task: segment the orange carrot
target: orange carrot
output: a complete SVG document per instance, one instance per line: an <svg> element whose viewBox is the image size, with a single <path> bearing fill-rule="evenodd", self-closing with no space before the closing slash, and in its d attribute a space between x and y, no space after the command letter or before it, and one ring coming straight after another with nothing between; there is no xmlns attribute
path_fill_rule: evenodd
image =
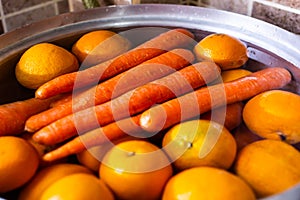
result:
<svg viewBox="0 0 300 200"><path fill-rule="evenodd" d="M169 75L146 84L128 92L114 99L113 100L97 106L91 107L60 119L41 129L33 135L34 140L41 143L50 145L51 144L56 144L76 135L76 132L80 134L97 127L106 125L112 122L134 115L147 109L157 103L161 103L177 96L181 95L216 79L220 74L220 70L218 66L212 62L200 62L182 69Z"/></svg>
<svg viewBox="0 0 300 200"><path fill-rule="evenodd" d="M141 137L145 134L147 134L142 128L138 126L139 119L139 115L133 117L124 119L116 122L111 123L105 126L90 131L82 135L78 136L59 147L47 153L43 156L43 160L48 161L52 161L69 156L70 155L82 152L83 150L88 149L94 146L100 145L123 137L127 135L127 134L131 134L132 136Z"/></svg>
<svg viewBox="0 0 300 200"><path fill-rule="evenodd" d="M156 132L196 116L208 111L216 107L241 101L248 99L262 92L269 90L283 87L291 81L291 75L289 71L283 68L269 68L261 70L247 76L228 83L214 85L200 89L164 103L155 107L149 109L142 113L140 120L141 127L150 132Z"/></svg>
<svg viewBox="0 0 300 200"><path fill-rule="evenodd" d="M51 102L50 107L51 108L61 105L67 102L72 100L72 93L70 92L68 93L67 93L60 95L60 97L55 100L56 101Z"/></svg>
<svg viewBox="0 0 300 200"><path fill-rule="evenodd" d="M48 109L49 105L53 101L55 97L52 98L43 100L42 100L34 98L27 99L22 101L17 101L10 103L0 105L0 136L7 135L17 135L23 132L24 130L25 122L29 117L42 111Z"/></svg>
<svg viewBox="0 0 300 200"><path fill-rule="evenodd" d="M193 40L193 34L187 30L183 29L173 29L162 34L121 55L109 60L89 68L76 72L66 74L55 78L47 82L37 89L35 94L37 99L38 98L44 99L59 94L72 91L73 89L77 89L89 86L112 77L137 65L145 61L161 54L167 51L175 48L184 47L190 44Z"/></svg>
<svg viewBox="0 0 300 200"><path fill-rule="evenodd" d="M235 103L234 103L216 108L209 111L201 115L201 119L205 119L214 121L224 125L229 131L230 131L239 126L242 122L242 114L243 106L244 106L243 102L237 102Z"/></svg>
<svg viewBox="0 0 300 200"><path fill-rule="evenodd" d="M86 108L106 102L130 90L156 79L160 78L186 66L193 62L194 56L191 51L184 49L175 49L165 53L151 59L114 77L103 82L96 86L84 91L76 92L73 94L74 98L69 98L69 101L40 113L29 118L26 122L25 129L30 132L34 132L47 125L61 118Z"/></svg>

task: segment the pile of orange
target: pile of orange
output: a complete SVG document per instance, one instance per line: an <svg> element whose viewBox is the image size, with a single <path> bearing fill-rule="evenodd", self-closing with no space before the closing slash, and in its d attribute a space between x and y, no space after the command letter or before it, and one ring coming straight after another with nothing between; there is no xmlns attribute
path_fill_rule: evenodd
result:
<svg viewBox="0 0 300 200"><path fill-rule="evenodd" d="M19 136L0 136L0 197L8 197L17 190L17 198L21 200L32 199L104 199L111 200L118 199L129 200L133 199L166 200L184 199L207 200L239 199L252 200L279 194L291 188L300 183L300 152L293 146L300 142L300 95L291 92L277 89L265 92L245 101L212 110L217 117L213 118L212 112L206 113L198 119L193 119L182 122L161 133L160 137L153 142L153 138L139 139L129 136L113 142L114 146L108 145L96 146L54 163L41 163L41 156L49 150L47 146L33 143L29 134L25 133ZM81 63L93 65L111 58L129 50L130 42L119 34L105 30L101 30L88 33L79 38L69 51L53 44L47 43L38 44L24 52L16 68L16 77L23 86L33 89L59 75L78 70ZM247 46L242 41L227 34L211 34L199 41L193 48L194 53L199 60L212 60L222 68L220 79L213 84L229 82L248 75L252 72L242 68L247 61Z"/></svg>

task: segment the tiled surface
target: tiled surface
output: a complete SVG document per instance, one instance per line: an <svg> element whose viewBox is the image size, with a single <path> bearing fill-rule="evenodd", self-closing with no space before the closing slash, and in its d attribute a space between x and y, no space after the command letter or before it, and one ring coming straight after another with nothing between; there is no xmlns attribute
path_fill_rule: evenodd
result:
<svg viewBox="0 0 300 200"><path fill-rule="evenodd" d="M4 14L12 13L27 8L43 3L48 1L50 0L33 0L27 1L29 0L2 0L3 10L4 10Z"/></svg>
<svg viewBox="0 0 300 200"><path fill-rule="evenodd" d="M290 12L283 7L281 8L283 9L271 7L267 5L258 2L254 2L251 16L265 21L276 25L295 33L300 34L300 13Z"/></svg>
<svg viewBox="0 0 300 200"><path fill-rule="evenodd" d="M43 7L30 11L30 13L26 14L21 13L10 17L6 18L7 29L10 30L14 29L16 27L20 27L23 25L36 21L49 17L54 16L55 14L55 9L53 5L45 7ZM43 15L40 14L43 13Z"/></svg>
<svg viewBox="0 0 300 200"><path fill-rule="evenodd" d="M0 13L1 25L2 29L0 29L0 33L1 33L13 30L17 28L33 22L37 21L56 15L67 12L69 12L69 7L68 0L0 0Z"/></svg>
<svg viewBox="0 0 300 200"><path fill-rule="evenodd" d="M204 0L202 1L203 5L220 9L224 10L229 11L235 12L241 14L247 14L248 10L248 0L222 0L224 1L216 0Z"/></svg>
<svg viewBox="0 0 300 200"><path fill-rule="evenodd" d="M209 7L234 12L245 15L248 15L268 22L274 24L294 33L300 34L300 0L130 0L135 3L151 3L174 4L185 4L193 6L200 6ZM0 29L0 34L4 32L9 31L29 23L59 14L71 11L75 11L85 9L81 1L82 0L0 0L0 18L1 22ZM99 5L104 6L120 0L99 0Z"/></svg>

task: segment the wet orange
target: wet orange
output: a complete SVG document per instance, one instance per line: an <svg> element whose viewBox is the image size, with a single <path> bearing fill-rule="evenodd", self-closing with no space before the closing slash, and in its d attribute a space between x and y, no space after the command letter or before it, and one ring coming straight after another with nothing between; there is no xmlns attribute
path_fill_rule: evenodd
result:
<svg viewBox="0 0 300 200"><path fill-rule="evenodd" d="M49 43L41 43L34 45L24 52L21 57L15 69L15 74L18 81L21 85L30 89L36 89L43 84L48 81L60 75L78 70L79 65L76 57L72 53L65 49L59 46Z"/></svg>
<svg viewBox="0 0 300 200"><path fill-rule="evenodd" d="M243 118L245 123L250 130L261 137L269 139L282 140L292 144L300 142L300 114L299 110L300 106L300 95L291 92L280 90L272 90L260 94L254 97L247 102L244 108L243 113Z"/></svg>
<svg viewBox="0 0 300 200"><path fill-rule="evenodd" d="M265 197L278 194L300 183L300 152L290 145L284 142L275 140L264 139L249 144L242 149L239 153L237 157L234 169L237 175L244 179L254 190L258 197Z"/></svg>
<svg viewBox="0 0 300 200"><path fill-rule="evenodd" d="M77 164L65 163L58 163L60 164L55 164L44 168L37 172L27 185L21 190L18 198L19 200L40 199L43 192L43 191L53 183L63 177L71 174L78 173L86 173L90 174L92 173L90 170L83 166Z"/></svg>
<svg viewBox="0 0 300 200"><path fill-rule="evenodd" d="M129 50L131 44L126 38L112 31L106 30L96 30L98 31L93 31L85 34L78 39L75 43L72 48L72 52L73 52L82 64L83 61L85 65L92 65L97 64L109 59L117 56Z"/></svg>
<svg viewBox="0 0 300 200"><path fill-rule="evenodd" d="M163 191L164 186L173 173L171 165L165 153L156 146L149 142L141 140L131 140L129 141L121 142L112 148L104 157L99 172L100 177L112 190L118 199L136 199L143 200L148 199L150 200L159 199Z"/></svg>
<svg viewBox="0 0 300 200"><path fill-rule="evenodd" d="M114 144L117 144L121 142L131 140L136 138L134 137L129 135L122 138L112 141L112 143L108 143L93 147L85 150L77 154L76 155L77 159L79 163L85 166L93 171L98 172L101 164L101 162L104 156L107 152L108 150L112 148Z"/></svg>
<svg viewBox="0 0 300 200"><path fill-rule="evenodd" d="M194 50L198 60L209 60L213 61L217 64L224 70L232 69L241 67L243 65L247 62L248 58L246 45L240 40L230 35L222 33L214 33L207 36L201 40L195 45Z"/></svg>
<svg viewBox="0 0 300 200"><path fill-rule="evenodd" d="M37 170L39 165L39 156L35 148L28 142L22 138L11 136L2 136L0 139L0 163L1 161L0 168L0 193L8 192L18 188L25 184L33 177Z"/></svg>
<svg viewBox="0 0 300 200"><path fill-rule="evenodd" d="M97 200L101 199L110 200L114 200L114 197L112 193L102 180L101 180L94 175L90 174L82 173L76 173L64 177L58 180L49 186L43 193L40 200L60 199L67 200L81 200L85 199L90 200Z"/></svg>
<svg viewBox="0 0 300 200"><path fill-rule="evenodd" d="M218 123L208 120L190 120L176 125L167 132L164 137L162 143L165 151L173 162L174 167L179 171L190 168L200 166L209 166L227 169L231 166L235 158L236 154L236 143L233 137L229 131L222 125Z"/></svg>
<svg viewBox="0 0 300 200"><path fill-rule="evenodd" d="M195 167L183 171L177 174L170 179L167 184L164 191L163 195L162 200L180 200L182 199L197 200L256 200L254 193L250 187L240 178L222 169L215 168L211 167Z"/></svg>

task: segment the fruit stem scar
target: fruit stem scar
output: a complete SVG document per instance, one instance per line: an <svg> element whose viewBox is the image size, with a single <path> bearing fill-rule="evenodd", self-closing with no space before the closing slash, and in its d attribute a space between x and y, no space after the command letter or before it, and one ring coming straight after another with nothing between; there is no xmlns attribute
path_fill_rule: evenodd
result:
<svg viewBox="0 0 300 200"><path fill-rule="evenodd" d="M282 141L286 141L287 139L286 135L284 134L280 131L277 132L281 140Z"/></svg>
<svg viewBox="0 0 300 200"><path fill-rule="evenodd" d="M133 156L137 153L133 151L130 151L130 153L129 151L127 155L129 156Z"/></svg>
<svg viewBox="0 0 300 200"><path fill-rule="evenodd" d="M193 147L193 143L191 142L187 142L187 148L189 149Z"/></svg>

